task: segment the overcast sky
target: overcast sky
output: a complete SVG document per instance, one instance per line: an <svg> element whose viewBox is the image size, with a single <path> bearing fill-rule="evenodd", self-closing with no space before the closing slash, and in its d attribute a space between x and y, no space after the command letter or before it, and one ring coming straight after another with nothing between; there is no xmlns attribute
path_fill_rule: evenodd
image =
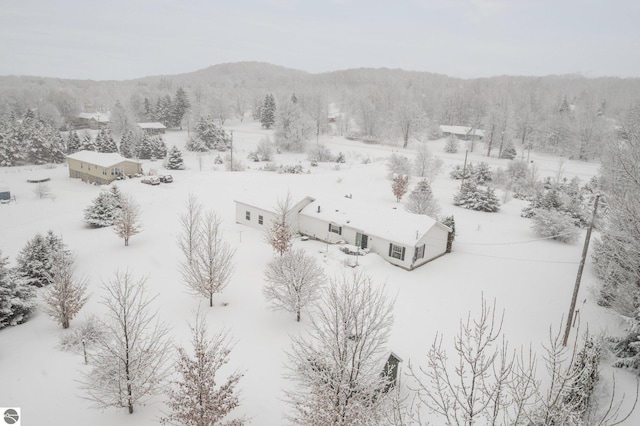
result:
<svg viewBox="0 0 640 426"><path fill-rule="evenodd" d="M432 72L466 78L502 75L539 75L577 73L590 77L605 76L640 77L640 1L633 0L229 0L0 0L0 75L27 75L104 80L118 80L195 71L215 64L242 61L261 61L314 73L361 67L381 67Z"/></svg>

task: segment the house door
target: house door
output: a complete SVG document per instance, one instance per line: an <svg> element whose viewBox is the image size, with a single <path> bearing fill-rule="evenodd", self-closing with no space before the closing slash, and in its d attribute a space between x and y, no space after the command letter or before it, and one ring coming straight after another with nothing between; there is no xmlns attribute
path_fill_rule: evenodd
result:
<svg viewBox="0 0 640 426"><path fill-rule="evenodd" d="M356 236L356 246L361 247L359 248L366 249L368 246L368 236L365 234L357 233Z"/></svg>

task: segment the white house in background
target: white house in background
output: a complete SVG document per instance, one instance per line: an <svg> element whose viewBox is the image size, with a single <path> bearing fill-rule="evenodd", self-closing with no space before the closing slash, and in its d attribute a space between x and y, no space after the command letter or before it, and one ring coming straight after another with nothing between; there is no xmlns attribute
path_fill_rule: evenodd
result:
<svg viewBox="0 0 640 426"><path fill-rule="evenodd" d="M484 137L484 130L471 128L466 126L446 125L440 125L439 128L441 133L443 137L447 137L452 134L456 136L458 139L465 140L470 140L473 138L480 140Z"/></svg>
<svg viewBox="0 0 640 426"><path fill-rule="evenodd" d="M235 200L236 206L236 223L243 224L259 230L264 230L269 229L276 215L276 210L279 199L272 197L268 198L261 194L255 194L250 197L252 201L243 201ZM307 205L313 201L312 197L306 196L304 197L291 197L290 219L293 229L297 230L298 226L298 216L300 211Z"/></svg>
<svg viewBox="0 0 640 426"><path fill-rule="evenodd" d="M147 134L152 135L165 134L166 126L163 124L159 122L147 122L145 123L137 123L138 126Z"/></svg>
<svg viewBox="0 0 640 426"><path fill-rule="evenodd" d="M405 269L411 270L446 253L448 248L448 238L452 230L429 216L412 214L400 208L359 203L350 198L329 198L317 199L307 196L299 199L290 210L293 227L301 234L311 238L331 243L344 242L376 253L389 262ZM236 222L258 229L268 229L275 215L275 200L271 199L269 203L236 201Z"/></svg>
<svg viewBox="0 0 640 426"><path fill-rule="evenodd" d="M106 127L110 122L110 112L98 112L90 113L84 112L79 114L74 118L73 122L76 129L100 129Z"/></svg>

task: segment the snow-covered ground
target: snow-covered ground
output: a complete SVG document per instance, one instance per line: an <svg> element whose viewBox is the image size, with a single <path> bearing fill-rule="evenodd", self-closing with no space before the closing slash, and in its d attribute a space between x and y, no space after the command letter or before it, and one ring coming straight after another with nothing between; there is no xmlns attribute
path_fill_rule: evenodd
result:
<svg viewBox="0 0 640 426"><path fill-rule="evenodd" d="M0 250L13 261L26 242L38 232L55 231L75 254L79 272L90 278L91 299L71 325L71 330L90 314L101 314L101 281L110 279L114 271L129 269L134 275L147 277L150 294L159 294L155 302L160 318L170 324L175 344L189 344L188 321L192 321L199 304L203 303L210 332L227 328L235 341L229 368L246 371L240 383L242 403L238 411L257 425L281 425L286 408L282 390L290 385L282 376L291 336L305 333L309 321L295 322L294 315L270 310L262 294L264 266L275 256L258 231L235 223L235 200L258 190L273 196L273 203L288 191L339 196L347 194L367 203L396 205L386 168L386 159L394 150L413 157L413 151L382 145L370 145L326 135L320 139L335 153L344 152L346 164L324 163L311 168L305 154L276 154L276 164L301 164L310 174L292 175L257 170L264 164L249 162L245 157L269 131L262 130L257 123L232 123L226 127L234 130L234 158L242 159L247 168L244 172L228 172L214 163L215 153L201 156L185 152L187 171L171 171L175 183L156 186L142 185L139 178L118 182L119 189L136 197L142 208L143 232L132 237L127 248L111 228L89 229L82 223L83 211L101 189L69 177L66 165L54 167L0 168L0 181L9 184L18 202L0 206ZM557 332L566 316L582 249L582 240L572 245L537 239L530 229L530 221L518 215L525 203L511 198L498 213L481 213L453 207L452 198L460 183L449 178L450 169L464 160L464 149L456 154L443 153L444 140L428 142L432 152L444 161L443 169L432 184L444 215L455 214L457 234L453 252L410 272L390 265L373 253L359 258L359 267L386 289L390 299L395 299L395 320L388 348L412 364L425 365L426 352L438 331L450 347L461 317L479 310L482 295L504 310L504 333L512 347L531 345L537 352L548 339L550 326ZM0 331L0 407L20 406L25 425L143 425L156 423L164 408L161 395L129 416L125 409L98 410L82 397L77 381L86 367L81 353L64 352L59 348L60 328L39 309L27 323ZM189 193L195 193L203 204L222 216L226 239L237 249L235 274L225 291L214 298L215 307L209 308L203 299L188 294L178 271L180 253L176 243L179 217ZM619 333L621 325L611 313L595 305L590 291L596 283L589 258L578 301L582 327ZM577 176L584 182L597 173L598 164L569 161L531 154L541 176ZM312 241L295 240L295 245L314 255L332 277L351 271L338 247ZM34 174L50 176L51 198L39 199L27 177ZM634 388L632 374L616 370L617 393ZM486 159L481 145L469 157L470 161L488 161L493 168L506 165L508 160ZM184 147L186 132L171 131L165 136L169 146ZM165 172L161 164L146 162L142 168ZM624 424L640 424L640 412ZM611 369L606 369L603 379L610 381Z"/></svg>

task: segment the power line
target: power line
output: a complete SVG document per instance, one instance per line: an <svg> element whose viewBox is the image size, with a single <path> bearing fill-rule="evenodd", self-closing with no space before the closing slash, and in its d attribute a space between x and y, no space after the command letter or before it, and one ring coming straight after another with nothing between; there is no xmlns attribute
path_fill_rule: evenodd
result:
<svg viewBox="0 0 640 426"><path fill-rule="evenodd" d="M574 261L561 261L543 260L531 259L515 258L500 256L491 255L475 253L457 250L452 253L458 253L467 254L475 256L486 257L507 260L538 263L559 264L577 264L580 262Z"/></svg>
<svg viewBox="0 0 640 426"><path fill-rule="evenodd" d="M546 237L535 239L519 241L507 242L482 243L464 242L458 241L454 241L455 244L458 244L474 246L481 246L504 245L509 245L522 244L553 239L575 233L577 231L568 231L568 232Z"/></svg>

